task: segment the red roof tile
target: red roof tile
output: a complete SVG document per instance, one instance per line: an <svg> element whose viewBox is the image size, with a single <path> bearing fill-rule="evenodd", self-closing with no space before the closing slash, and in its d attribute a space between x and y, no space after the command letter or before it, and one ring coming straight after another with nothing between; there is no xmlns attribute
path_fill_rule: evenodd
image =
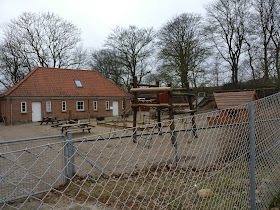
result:
<svg viewBox="0 0 280 210"><path fill-rule="evenodd" d="M132 96L126 92L96 71L85 70L81 70L65 69L53 68L37 67L27 75L10 89L1 96L69 96ZM74 79L80 80L84 88L77 88L75 84Z"/></svg>

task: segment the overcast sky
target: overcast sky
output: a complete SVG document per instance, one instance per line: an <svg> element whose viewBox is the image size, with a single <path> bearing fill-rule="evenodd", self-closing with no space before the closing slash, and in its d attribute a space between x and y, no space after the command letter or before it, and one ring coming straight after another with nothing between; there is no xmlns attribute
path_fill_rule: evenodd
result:
<svg viewBox="0 0 280 210"><path fill-rule="evenodd" d="M115 28L117 25L125 27L131 25L135 25L140 28L143 27L153 27L156 29L176 15L186 12L198 13L204 15L205 13L204 5L214 0L0 0L0 24L8 23L10 19L16 18L23 12L52 12L60 16L64 19L70 21L79 27L82 31L82 36L85 48L101 48L106 38L113 28Z"/></svg>

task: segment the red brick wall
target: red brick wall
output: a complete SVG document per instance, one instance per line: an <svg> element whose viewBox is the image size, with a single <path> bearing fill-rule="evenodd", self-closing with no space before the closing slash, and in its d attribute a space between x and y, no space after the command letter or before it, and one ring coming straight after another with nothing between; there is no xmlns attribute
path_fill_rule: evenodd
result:
<svg viewBox="0 0 280 210"><path fill-rule="evenodd" d="M41 102L41 111L42 117L46 116L47 117L57 117L58 119L63 118L68 119L69 115L69 109L71 112L72 118L76 118L81 119L88 118L89 114L92 119L98 116L113 116L113 110L106 110L105 102L109 100L111 108L113 105L113 101L119 101L119 115L121 115L123 110L122 109L122 104L123 98L107 99L50 99L12 99L12 113L13 117L12 119L12 123L24 122L28 122L32 121L32 102ZM1 115L5 117L7 123L11 124L10 113L10 104L9 99L1 100ZM76 101L84 101L84 111L76 111ZM27 102L27 113L21 113L21 102ZM46 102L51 100L51 112L46 112ZM98 101L98 108L96 112L93 108L93 101ZM66 112L62 112L62 101L66 101ZM129 107L130 103L130 99L125 99L125 108Z"/></svg>
<svg viewBox="0 0 280 210"><path fill-rule="evenodd" d="M10 120L10 111L9 100L7 99L1 99L0 102L0 116L5 118L5 121L7 125L9 118Z"/></svg>

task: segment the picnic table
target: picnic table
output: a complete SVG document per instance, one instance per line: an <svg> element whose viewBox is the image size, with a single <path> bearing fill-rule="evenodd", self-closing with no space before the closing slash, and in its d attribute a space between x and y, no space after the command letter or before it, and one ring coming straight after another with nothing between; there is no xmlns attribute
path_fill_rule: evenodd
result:
<svg viewBox="0 0 280 210"><path fill-rule="evenodd" d="M85 122L80 122L76 123L71 123L59 125L57 126L60 127L62 135L65 131L65 133L72 131L80 131L84 132L86 129L90 134L91 127L89 127L89 123Z"/></svg>
<svg viewBox="0 0 280 210"><path fill-rule="evenodd" d="M54 122L58 123L60 121L56 119L58 118L54 117L45 117L41 120L43 121L37 121L40 122L40 126L41 125L45 122L47 125L50 121L53 125Z"/></svg>
<svg viewBox="0 0 280 210"><path fill-rule="evenodd" d="M51 127L59 127L60 125L69 124L74 124L78 123L78 120L73 119L71 120L60 119L58 120L54 124L53 123Z"/></svg>

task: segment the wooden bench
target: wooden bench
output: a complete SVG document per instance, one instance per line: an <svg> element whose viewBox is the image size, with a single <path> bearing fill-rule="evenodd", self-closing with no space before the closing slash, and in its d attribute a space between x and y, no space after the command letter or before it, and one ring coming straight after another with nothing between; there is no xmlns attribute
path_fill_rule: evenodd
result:
<svg viewBox="0 0 280 210"><path fill-rule="evenodd" d="M95 127L93 126L89 127L90 125L90 123L86 123L80 122L78 123L70 124L66 124L58 125L59 128L60 126L61 132L62 133L66 133L72 131L83 131L83 133L86 129L90 134L91 127Z"/></svg>
<svg viewBox="0 0 280 210"><path fill-rule="evenodd" d="M56 119L56 117L46 117L45 119L44 117L42 121L37 121L40 122L40 126L41 125L45 122L47 124L50 122L52 122L52 125L55 121L55 123L59 123L59 120Z"/></svg>
<svg viewBox="0 0 280 210"><path fill-rule="evenodd" d="M91 128L86 127L88 128L86 128L74 127L72 128L70 128L66 130L64 130L65 134L69 133L67 132L72 132L70 133L75 132L84 132L85 130L89 131L87 132L90 133Z"/></svg>

